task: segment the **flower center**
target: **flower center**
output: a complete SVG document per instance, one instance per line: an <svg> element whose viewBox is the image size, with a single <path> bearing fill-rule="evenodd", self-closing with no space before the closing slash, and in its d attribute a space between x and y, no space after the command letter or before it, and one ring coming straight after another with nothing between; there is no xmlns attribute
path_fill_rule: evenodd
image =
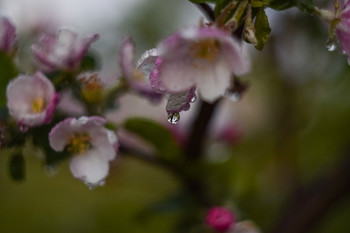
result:
<svg viewBox="0 0 350 233"><path fill-rule="evenodd" d="M67 151L71 152L73 154L79 154L84 152L90 148L91 148L91 138L89 134L87 133L83 133L85 134L74 134L68 141Z"/></svg>
<svg viewBox="0 0 350 233"><path fill-rule="evenodd" d="M137 69L134 69L133 73L133 77L134 81L143 81L144 79L144 75L141 70Z"/></svg>
<svg viewBox="0 0 350 233"><path fill-rule="evenodd" d="M205 60L209 62L213 62L217 54L217 53L219 46L218 42L216 40L212 39L206 39L208 40L204 40L197 42L196 42L190 46L190 51L192 52L192 56L196 59L201 59Z"/></svg>
<svg viewBox="0 0 350 233"><path fill-rule="evenodd" d="M32 112L35 113L40 113L44 111L45 107L45 101L42 97L38 97L33 101L32 106Z"/></svg>
<svg viewBox="0 0 350 233"><path fill-rule="evenodd" d="M91 90L101 89L102 88L102 84L99 77L98 78L97 74L93 74L89 76L84 76L79 79L79 80L84 86L84 88Z"/></svg>

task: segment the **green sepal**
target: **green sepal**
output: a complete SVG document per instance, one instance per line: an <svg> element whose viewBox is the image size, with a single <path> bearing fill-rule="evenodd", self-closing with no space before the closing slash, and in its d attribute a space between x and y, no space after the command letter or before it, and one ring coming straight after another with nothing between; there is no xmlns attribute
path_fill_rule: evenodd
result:
<svg viewBox="0 0 350 233"><path fill-rule="evenodd" d="M0 106L5 106L6 104L6 89L9 82L18 75L17 69L10 56L9 56L5 53L1 51L0 52Z"/></svg>
<svg viewBox="0 0 350 233"><path fill-rule="evenodd" d="M266 14L264 8L259 8L256 15L256 19L254 27L255 27L256 33L255 33L258 43L256 46L256 47L258 50L262 50L269 37L271 30L270 26L269 25L268 19Z"/></svg>
<svg viewBox="0 0 350 233"><path fill-rule="evenodd" d="M233 1L231 0L218 0L215 6L214 11L215 18L217 18L225 8L227 6ZM236 0L232 0L234 1Z"/></svg>
<svg viewBox="0 0 350 233"><path fill-rule="evenodd" d="M10 159L9 169L9 173L12 179L16 181L21 181L25 179L25 161L23 156L21 153L17 153L13 155L12 156Z"/></svg>
<svg viewBox="0 0 350 233"><path fill-rule="evenodd" d="M156 149L156 155L162 158L169 160L178 160L180 157L180 150L178 146L175 142L173 136L167 128L155 121L148 119L136 117L134 118L130 118L125 121L123 125L125 129L137 135Z"/></svg>

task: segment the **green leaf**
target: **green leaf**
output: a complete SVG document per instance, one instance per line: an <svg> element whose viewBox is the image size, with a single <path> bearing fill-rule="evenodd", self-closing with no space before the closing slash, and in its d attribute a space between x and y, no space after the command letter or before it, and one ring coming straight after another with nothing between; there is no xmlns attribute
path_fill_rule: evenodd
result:
<svg viewBox="0 0 350 233"><path fill-rule="evenodd" d="M10 164L9 172L11 177L16 181L21 181L25 179L25 162L24 158L22 154L18 153L19 154L15 154L11 157Z"/></svg>
<svg viewBox="0 0 350 233"><path fill-rule="evenodd" d="M80 70L83 71L99 70L101 66L100 63L100 61L98 57L95 53L89 52L84 56L84 57L82 61L80 66Z"/></svg>
<svg viewBox="0 0 350 233"><path fill-rule="evenodd" d="M11 58L5 53L1 51L0 52L0 106L5 106L6 104L6 89L8 84L10 80L17 76L18 74L17 70Z"/></svg>
<svg viewBox="0 0 350 233"><path fill-rule="evenodd" d="M157 122L147 119L134 117L136 118L130 118L126 120L123 125L125 129L137 135L150 144L153 145L157 152L157 155L163 158L174 160L172 159L179 159L180 150L176 143L175 143L173 135L169 131L169 130Z"/></svg>
<svg viewBox="0 0 350 233"><path fill-rule="evenodd" d="M259 8L256 16L255 27L256 33L256 37L258 41L258 45L255 47L259 50L262 50L265 44L269 37L271 30L264 8Z"/></svg>
<svg viewBox="0 0 350 233"><path fill-rule="evenodd" d="M190 2L195 3L215 3L219 1L220 0L189 0Z"/></svg>
<svg viewBox="0 0 350 233"><path fill-rule="evenodd" d="M265 6L267 6L273 9L278 10L284 10L290 8L294 6L296 6L296 4L295 0L265 0Z"/></svg>
<svg viewBox="0 0 350 233"><path fill-rule="evenodd" d="M296 0L297 4L297 7L302 11L306 13L310 13L310 14L314 13L314 7L315 9L314 0Z"/></svg>

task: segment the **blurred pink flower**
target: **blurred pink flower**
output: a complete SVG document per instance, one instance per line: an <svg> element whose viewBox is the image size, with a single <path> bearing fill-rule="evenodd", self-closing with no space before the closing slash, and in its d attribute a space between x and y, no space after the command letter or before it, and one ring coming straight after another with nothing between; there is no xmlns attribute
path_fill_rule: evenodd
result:
<svg viewBox="0 0 350 233"><path fill-rule="evenodd" d="M134 50L135 46L133 42L130 37L123 41L120 51L120 64L122 72L129 86L136 92L140 95L149 99L151 102L156 103L160 102L163 97L163 95L155 91L151 86L149 79L150 74L155 64L156 60L158 56L156 49L151 49L144 52L141 56L136 65L134 63Z"/></svg>
<svg viewBox="0 0 350 233"><path fill-rule="evenodd" d="M21 75L9 83L7 87L7 105L11 116L21 125L32 127L48 123L51 121L54 112L59 99L59 94L55 93L55 89L52 83L41 72L37 72L34 76L25 75Z"/></svg>
<svg viewBox="0 0 350 233"><path fill-rule="evenodd" d="M49 35L45 33L41 35L37 44L32 45L32 50L36 58L42 67L42 69L48 72L59 70L67 70L71 71L77 68L90 47L91 43L95 42L99 38L99 34L94 34L87 37L83 39L78 38L78 34L72 30L66 29L61 29L56 36Z"/></svg>
<svg viewBox="0 0 350 233"><path fill-rule="evenodd" d="M212 102L224 94L227 88L231 87L232 78L232 74L241 75L249 71L249 62L243 55L240 43L229 34L217 28L199 27L194 28L188 28L180 31L164 40L157 48L161 58L157 60L157 64L151 75L151 80L154 88L172 93L176 93L185 91L195 86L198 88L201 98L208 102Z"/></svg>
<svg viewBox="0 0 350 233"><path fill-rule="evenodd" d="M70 169L74 177L81 180L91 188L104 184L104 181L109 172L109 162L115 158L119 147L118 141L115 132L108 130L103 126L106 122L105 119L97 116L87 117L84 116L77 119L75 118L68 118L60 122L50 131L49 136L50 146L56 151L61 151L65 150L71 154L75 155L70 162Z"/></svg>
<svg viewBox="0 0 350 233"><path fill-rule="evenodd" d="M0 50L10 55L11 55L16 51L17 47L17 39L16 30L13 24L5 17L1 17L0 20Z"/></svg>
<svg viewBox="0 0 350 233"><path fill-rule="evenodd" d="M346 0L345 0L338 10L336 14L337 18L341 21L337 24L336 28L336 32L335 30L341 48L343 52L347 54L348 58L348 62L350 63L349 57L350 55L350 1Z"/></svg>
<svg viewBox="0 0 350 233"><path fill-rule="evenodd" d="M206 223L211 227L217 231L220 232L225 232L230 229L231 226L234 225L235 221L235 217L232 212L222 207L213 207L207 212L206 219Z"/></svg>

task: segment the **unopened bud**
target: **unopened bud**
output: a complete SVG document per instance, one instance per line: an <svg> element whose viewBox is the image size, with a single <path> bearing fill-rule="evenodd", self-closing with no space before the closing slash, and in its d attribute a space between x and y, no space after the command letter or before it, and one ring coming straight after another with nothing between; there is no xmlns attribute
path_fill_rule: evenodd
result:
<svg viewBox="0 0 350 233"><path fill-rule="evenodd" d="M225 232L230 229L231 225L233 225L235 221L235 217L232 212L222 207L212 207L208 212L206 216L206 223L211 227L217 231L220 232Z"/></svg>

